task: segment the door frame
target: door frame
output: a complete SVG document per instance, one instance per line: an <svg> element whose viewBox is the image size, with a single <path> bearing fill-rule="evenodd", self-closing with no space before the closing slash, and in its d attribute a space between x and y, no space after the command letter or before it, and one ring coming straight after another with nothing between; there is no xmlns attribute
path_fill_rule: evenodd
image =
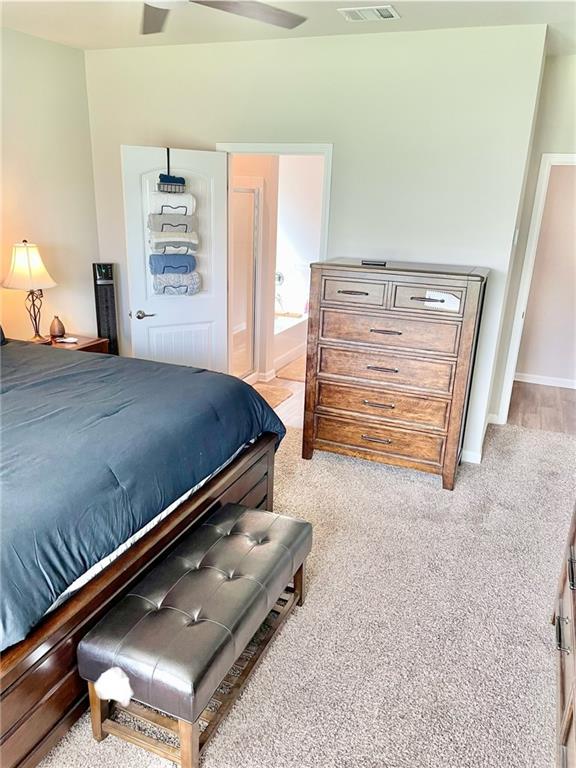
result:
<svg viewBox="0 0 576 768"><path fill-rule="evenodd" d="M232 188L238 188L238 191L250 191L254 193L254 235L253 246L255 251L254 258L255 263L254 306L254 320L253 361L254 369L242 379L251 385L258 380L258 373L261 354L259 342L262 319L262 303L261 299L262 277L262 256L264 181L263 177L249 176L232 176L228 172L228 181L229 195ZM232 324L232 314L229 310L228 317L228 331L229 335L228 354L228 372L231 373L233 331ZM229 217L228 274L230 280L231 268L230 225L231 227L230 206L228 212ZM230 284L228 294L230 303Z"/></svg>
<svg viewBox="0 0 576 768"><path fill-rule="evenodd" d="M327 260L331 185L333 144L305 143L273 143L251 142L247 143L225 142L216 142L216 150L231 154L270 155L322 155L324 159L324 167L322 213L321 232L319 255L319 261Z"/></svg>
<svg viewBox="0 0 576 768"><path fill-rule="evenodd" d="M567 166L576 165L576 153L543 153L541 160L527 242L517 298L512 330L503 381L499 424L507 422L514 380L522 336L525 317L529 296L542 223L551 171L554 166Z"/></svg>

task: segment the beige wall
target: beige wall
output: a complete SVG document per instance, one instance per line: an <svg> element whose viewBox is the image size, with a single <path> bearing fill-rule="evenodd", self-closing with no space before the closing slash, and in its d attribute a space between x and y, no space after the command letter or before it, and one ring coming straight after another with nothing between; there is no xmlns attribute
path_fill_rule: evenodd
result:
<svg viewBox="0 0 576 768"><path fill-rule="evenodd" d="M3 277L9 268L12 244L24 238L37 243L44 261L58 287L45 291L41 328L47 333L53 314L58 314L69 332L95 334L96 326L90 263L98 260L98 253L93 178L83 52L9 30L2 30L2 244L1 264ZM33 332L24 305L25 292L1 289L1 321L7 335L17 338L29 338Z"/></svg>
<svg viewBox="0 0 576 768"><path fill-rule="evenodd" d="M552 384L576 387L576 166L554 166L551 171L536 256L517 367L517 371L522 377L545 383L548 378Z"/></svg>
<svg viewBox="0 0 576 768"><path fill-rule="evenodd" d="M216 142L305 142L334 144L328 256L394 257L404 259L485 265L491 270L467 432L466 455L478 457L482 442L515 224L519 205L543 57L545 30L544 25L440 31L130 49L87 51L86 58L101 253L117 256L125 282L120 156L120 144L213 148Z"/></svg>
<svg viewBox="0 0 576 768"><path fill-rule="evenodd" d="M519 227L519 235L509 279L509 286L505 307L505 312L490 407L494 420L506 421L507 405L502 398L502 385L507 360L517 298L529 231L536 187L542 154L547 153L576 153L576 55L571 56L547 57L543 77L534 138L526 184L526 189Z"/></svg>

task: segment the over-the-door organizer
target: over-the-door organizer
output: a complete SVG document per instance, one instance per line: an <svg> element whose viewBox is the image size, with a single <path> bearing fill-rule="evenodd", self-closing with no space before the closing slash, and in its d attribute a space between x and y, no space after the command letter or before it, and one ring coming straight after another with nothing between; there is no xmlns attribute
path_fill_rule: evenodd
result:
<svg viewBox="0 0 576 768"><path fill-rule="evenodd" d="M156 192L150 195L150 209L147 220L149 253L148 261L154 295L195 295L201 290L201 278L197 268L197 256L199 240L195 227L196 221L196 198L186 190L186 181L184 177L170 175L170 150L167 148L167 174L160 174Z"/></svg>

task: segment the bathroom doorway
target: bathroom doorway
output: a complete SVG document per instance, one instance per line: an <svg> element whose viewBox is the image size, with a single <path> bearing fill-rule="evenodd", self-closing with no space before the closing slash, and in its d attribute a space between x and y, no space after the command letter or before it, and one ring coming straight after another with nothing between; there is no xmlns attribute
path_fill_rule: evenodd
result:
<svg viewBox="0 0 576 768"><path fill-rule="evenodd" d="M231 373L254 385L290 426L302 426L310 272L310 264L326 258L326 250L331 162L331 147L324 145L259 145L217 145L229 152L229 367Z"/></svg>

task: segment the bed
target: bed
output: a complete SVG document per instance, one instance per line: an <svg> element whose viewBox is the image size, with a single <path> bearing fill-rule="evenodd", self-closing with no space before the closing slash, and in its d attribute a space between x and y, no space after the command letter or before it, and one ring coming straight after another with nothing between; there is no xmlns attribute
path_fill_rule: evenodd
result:
<svg viewBox="0 0 576 768"><path fill-rule="evenodd" d="M232 377L203 370L111 356L67 351L12 341L1 348L2 382L2 509L0 622L3 651L0 678L0 717L2 724L2 765L9 768L34 766L86 707L84 692L76 671L75 650L80 637L131 584L208 511L229 500L272 509L274 451L285 429L273 411L251 387Z"/></svg>

